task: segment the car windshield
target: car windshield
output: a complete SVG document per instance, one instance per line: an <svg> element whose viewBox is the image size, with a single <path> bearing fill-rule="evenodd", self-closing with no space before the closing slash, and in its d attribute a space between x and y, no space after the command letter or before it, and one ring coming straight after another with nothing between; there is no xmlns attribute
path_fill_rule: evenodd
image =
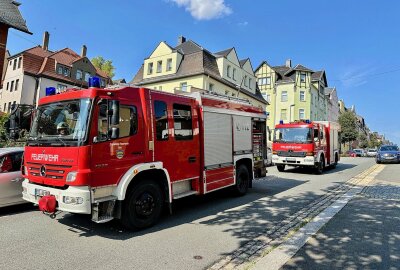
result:
<svg viewBox="0 0 400 270"><path fill-rule="evenodd" d="M376 149L369 149L368 152L376 152Z"/></svg>
<svg viewBox="0 0 400 270"><path fill-rule="evenodd" d="M77 100L72 100L52 103L39 106L36 110L31 130L29 135L28 144L36 143L39 144L45 144L67 146L74 146L81 145L85 140L87 132L87 126L91 102L90 99L79 99Z"/></svg>
<svg viewBox="0 0 400 270"><path fill-rule="evenodd" d="M362 150L360 149L354 149L355 152L362 152Z"/></svg>
<svg viewBox="0 0 400 270"><path fill-rule="evenodd" d="M279 128L275 129L274 136L274 142L286 142L305 143L311 143L312 141L312 129L308 128L302 128L298 127L300 128Z"/></svg>
<svg viewBox="0 0 400 270"><path fill-rule="evenodd" d="M380 151L399 151L399 148L396 146L382 146L380 149Z"/></svg>

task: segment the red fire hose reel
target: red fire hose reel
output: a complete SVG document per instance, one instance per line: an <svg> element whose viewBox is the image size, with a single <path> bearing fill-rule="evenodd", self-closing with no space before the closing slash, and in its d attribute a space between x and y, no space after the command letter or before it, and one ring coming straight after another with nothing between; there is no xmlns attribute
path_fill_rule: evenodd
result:
<svg viewBox="0 0 400 270"><path fill-rule="evenodd" d="M41 197L38 202L39 208L43 213L48 215L52 218L55 218L56 216L56 211L57 201L54 195L48 195Z"/></svg>

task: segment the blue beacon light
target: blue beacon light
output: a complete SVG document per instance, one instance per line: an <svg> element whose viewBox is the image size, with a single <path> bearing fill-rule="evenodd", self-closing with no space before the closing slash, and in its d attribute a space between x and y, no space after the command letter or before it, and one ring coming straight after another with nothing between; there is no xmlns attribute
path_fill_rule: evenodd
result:
<svg viewBox="0 0 400 270"><path fill-rule="evenodd" d="M90 76L89 81L88 83L89 87L93 87L100 88L100 78L96 77L91 77Z"/></svg>
<svg viewBox="0 0 400 270"><path fill-rule="evenodd" d="M48 96L55 95L56 93L56 88L54 87L46 87L45 92L47 97Z"/></svg>

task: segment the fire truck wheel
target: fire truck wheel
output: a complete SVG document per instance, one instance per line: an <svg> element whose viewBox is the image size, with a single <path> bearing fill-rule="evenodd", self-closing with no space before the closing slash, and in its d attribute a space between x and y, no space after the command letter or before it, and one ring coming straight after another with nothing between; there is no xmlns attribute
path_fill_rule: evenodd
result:
<svg viewBox="0 0 400 270"><path fill-rule="evenodd" d="M161 189L159 185L153 181L142 181L133 187L125 200L124 205L121 221L124 226L130 229L136 230L145 228L153 226L158 220L161 214L163 206L163 194Z"/></svg>
<svg viewBox="0 0 400 270"><path fill-rule="evenodd" d="M320 160L317 165L315 173L319 175L322 174L324 169L325 165L324 157L322 156L321 155Z"/></svg>
<svg viewBox="0 0 400 270"><path fill-rule="evenodd" d="M237 168L236 175L236 184L234 190L236 195L241 196L246 194L248 190L250 181L249 173L247 167L243 164Z"/></svg>
<svg viewBox="0 0 400 270"><path fill-rule="evenodd" d="M279 172L283 172L285 169L285 165L277 165L277 168Z"/></svg>

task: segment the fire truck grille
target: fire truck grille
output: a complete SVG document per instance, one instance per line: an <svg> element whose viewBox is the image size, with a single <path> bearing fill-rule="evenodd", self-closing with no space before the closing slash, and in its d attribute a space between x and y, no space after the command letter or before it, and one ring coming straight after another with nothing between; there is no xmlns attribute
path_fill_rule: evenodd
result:
<svg viewBox="0 0 400 270"><path fill-rule="evenodd" d="M304 157L306 156L306 152L294 152L282 151L278 151L278 156L287 157Z"/></svg>
<svg viewBox="0 0 400 270"><path fill-rule="evenodd" d="M70 168L73 166L62 165L44 164L29 162L27 162L28 173L34 176L41 177L43 177L53 179L64 179L65 169ZM42 171L42 166L46 167L45 168L45 172L44 175Z"/></svg>

